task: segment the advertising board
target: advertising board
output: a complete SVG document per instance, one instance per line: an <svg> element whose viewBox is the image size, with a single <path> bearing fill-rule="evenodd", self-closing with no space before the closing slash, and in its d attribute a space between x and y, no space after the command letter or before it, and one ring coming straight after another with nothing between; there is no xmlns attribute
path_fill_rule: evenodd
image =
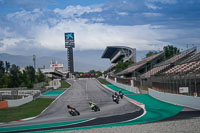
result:
<svg viewBox="0 0 200 133"><path fill-rule="evenodd" d="M188 87L179 87L179 93L188 93Z"/></svg>
<svg viewBox="0 0 200 133"><path fill-rule="evenodd" d="M75 47L74 38L74 33L72 32L68 33L65 33L65 48L69 48L70 47L74 48Z"/></svg>

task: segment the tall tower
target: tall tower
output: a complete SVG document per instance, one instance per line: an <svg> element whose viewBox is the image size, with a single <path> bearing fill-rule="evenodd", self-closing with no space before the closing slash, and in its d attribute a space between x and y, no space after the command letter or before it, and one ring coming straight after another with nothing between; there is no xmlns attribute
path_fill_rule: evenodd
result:
<svg viewBox="0 0 200 133"><path fill-rule="evenodd" d="M33 55L33 61L34 69L36 69L36 57L37 56Z"/></svg>
<svg viewBox="0 0 200 133"><path fill-rule="evenodd" d="M74 33L70 32L72 33L65 33L65 48L67 48L67 52L68 62L68 70L70 74L71 76L74 71L74 67L73 54L73 48L75 47L74 38Z"/></svg>

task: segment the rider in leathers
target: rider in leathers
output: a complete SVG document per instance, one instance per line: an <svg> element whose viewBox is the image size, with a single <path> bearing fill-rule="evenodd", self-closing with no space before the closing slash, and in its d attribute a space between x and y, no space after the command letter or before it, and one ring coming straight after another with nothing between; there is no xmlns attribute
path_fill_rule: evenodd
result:
<svg viewBox="0 0 200 133"><path fill-rule="evenodd" d="M90 101L89 104L91 109L93 109L96 105L94 102Z"/></svg>

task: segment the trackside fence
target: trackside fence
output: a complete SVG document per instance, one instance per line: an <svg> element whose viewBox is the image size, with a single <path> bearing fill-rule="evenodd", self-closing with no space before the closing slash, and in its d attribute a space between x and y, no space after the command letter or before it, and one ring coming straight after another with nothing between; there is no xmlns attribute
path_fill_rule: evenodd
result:
<svg viewBox="0 0 200 133"><path fill-rule="evenodd" d="M175 76L162 76L151 77L152 85L151 89L157 90L161 92L165 92L169 93L185 95L192 96L200 96L200 75L191 75L181 76L177 75Z"/></svg>
<svg viewBox="0 0 200 133"><path fill-rule="evenodd" d="M200 74L190 74L186 75L180 75L166 76L168 75L160 76L155 76L150 78L146 81L142 80L143 79L129 78L124 78L111 76L107 76L107 78L118 83L129 86L139 88L141 92L143 88L151 88L158 91L163 92L175 94L200 97Z"/></svg>

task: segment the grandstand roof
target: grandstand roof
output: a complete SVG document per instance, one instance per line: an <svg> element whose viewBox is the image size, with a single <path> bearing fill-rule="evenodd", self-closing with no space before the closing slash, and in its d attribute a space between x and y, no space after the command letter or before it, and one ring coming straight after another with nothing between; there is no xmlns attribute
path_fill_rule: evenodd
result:
<svg viewBox="0 0 200 133"><path fill-rule="evenodd" d="M128 54L132 60L132 57L134 57L134 60L132 61L136 62L136 54L135 49L129 48L131 47L121 46L108 46L104 51L101 58L108 58L110 59L112 63L116 63L117 62L123 58ZM121 49L124 49L130 52L125 53L127 52L124 53L124 50ZM121 50L121 54L120 52Z"/></svg>
<svg viewBox="0 0 200 133"><path fill-rule="evenodd" d="M132 65L126 69L121 72L120 72L116 75L121 75L131 73L135 71L148 63L161 56L165 53L164 52L160 52L160 53L153 55L149 57L145 58L139 62Z"/></svg>

